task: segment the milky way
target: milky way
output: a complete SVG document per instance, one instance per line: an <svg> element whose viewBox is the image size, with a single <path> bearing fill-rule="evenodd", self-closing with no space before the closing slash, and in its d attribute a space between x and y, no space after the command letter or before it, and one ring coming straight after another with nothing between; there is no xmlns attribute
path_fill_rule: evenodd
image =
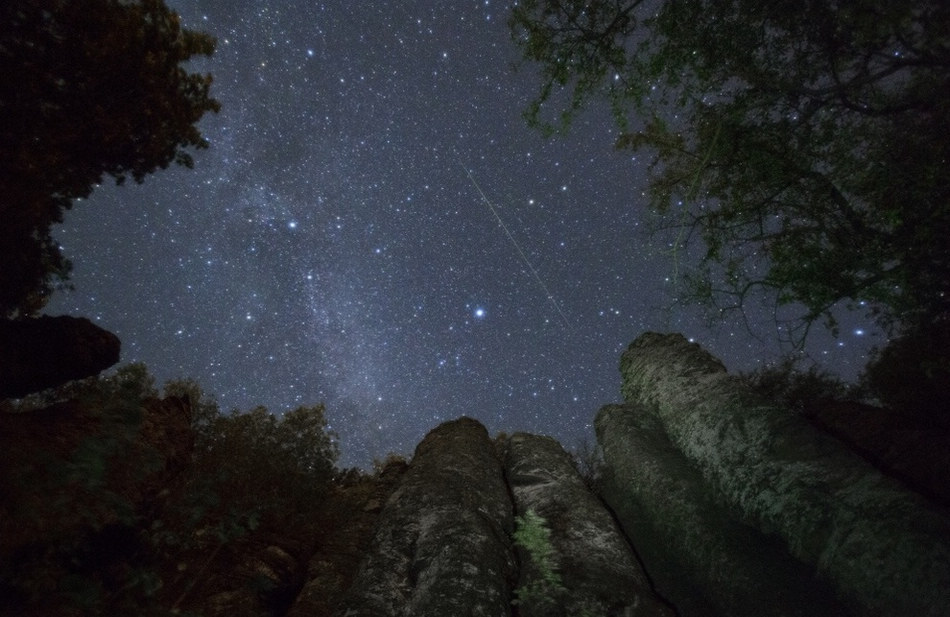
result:
<svg viewBox="0 0 950 617"><path fill-rule="evenodd" d="M159 380L192 376L227 409L264 405L274 412L325 401L331 427L340 434L344 465L363 464L390 451L408 454L424 433L441 421L465 415L479 419L492 431L526 430L554 435L569 447L589 436L598 406L619 400L618 358L625 346L643 330L675 330L695 339L735 370L752 369L779 354L772 315L765 310L749 313L754 339L739 318L708 328L698 310L668 309L675 268L667 239L649 236L643 161L611 147L617 133L606 109L595 108L578 119L570 135L550 140L526 128L520 114L538 86L530 66L514 69L518 56L506 27L508 5L489 2L281 2L169 1L188 27L217 36L217 53L188 68L214 74L213 94L224 107L199 125L211 146L197 154L195 169L162 170L139 186L101 187L53 232L75 264L72 293L57 293L46 312L88 315L123 339L123 362L144 361ZM819 331L809 342L808 353L832 370L853 378L873 337L869 325L854 317L838 341Z"/></svg>

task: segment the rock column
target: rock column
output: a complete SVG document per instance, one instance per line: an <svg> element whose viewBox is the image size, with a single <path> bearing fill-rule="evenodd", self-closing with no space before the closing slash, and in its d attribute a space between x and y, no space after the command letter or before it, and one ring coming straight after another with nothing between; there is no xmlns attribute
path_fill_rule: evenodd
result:
<svg viewBox="0 0 950 617"><path fill-rule="evenodd" d="M792 554L830 581L858 612L868 615L896 615L937 616L950 614L950 521L943 512L890 479L791 412L752 396L716 359L681 336L646 333L633 342L622 358L623 394L628 403L639 406L656 415L675 447L698 469L699 473L740 521L780 538Z"/></svg>
<svg viewBox="0 0 950 617"><path fill-rule="evenodd" d="M657 417L637 405L609 405L602 408L595 422L598 441L602 446L607 464L601 491L635 545L659 591L676 605L681 617L840 617L848 613L827 586L815 580L814 572L790 556L781 543L734 519L725 507L717 502L698 470L671 443Z"/></svg>
<svg viewBox="0 0 950 617"><path fill-rule="evenodd" d="M429 433L419 445L401 484L389 498L380 516L375 536L341 612L345 617L396 616L500 617L509 615L511 610L511 590L516 576L515 561L510 542L513 525L512 507L501 466L485 428L474 420L463 418L440 425Z"/></svg>
<svg viewBox="0 0 950 617"><path fill-rule="evenodd" d="M541 599L544 606L536 606L529 602L521 603L519 615L526 617L551 614L555 604L558 615L623 615L631 617L672 617L673 611L653 593L648 580L621 531L603 504L590 492L560 444L552 438L516 432L507 442L506 473L517 513L523 517L529 510L542 517L549 530L556 572L563 588ZM522 550L520 587L529 587L538 576L529 554Z"/></svg>

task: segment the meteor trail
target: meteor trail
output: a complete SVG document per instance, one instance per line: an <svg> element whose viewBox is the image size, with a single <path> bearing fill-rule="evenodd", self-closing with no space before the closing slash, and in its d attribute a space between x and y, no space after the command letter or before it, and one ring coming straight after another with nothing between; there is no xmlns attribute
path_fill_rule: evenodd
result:
<svg viewBox="0 0 950 617"><path fill-rule="evenodd" d="M525 253L508 228L498 213L491 201L487 197L474 178L472 174L465 166L456 152L456 158L459 164L481 197L482 201L486 204L505 233L507 237L517 251L521 259L545 294L547 299L556 310L568 331L572 329L571 325L566 316L537 272L528 259Z"/></svg>

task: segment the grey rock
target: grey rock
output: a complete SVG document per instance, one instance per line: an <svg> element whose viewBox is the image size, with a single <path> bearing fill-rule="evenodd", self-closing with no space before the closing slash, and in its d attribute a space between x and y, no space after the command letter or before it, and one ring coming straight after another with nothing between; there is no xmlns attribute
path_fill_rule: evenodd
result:
<svg viewBox="0 0 950 617"><path fill-rule="evenodd" d="M681 617L842 616L848 612L836 599L831 589L815 580L814 572L790 556L778 541L734 520L726 508L720 505L696 468L670 442L659 420L640 405L609 405L602 408L595 422L598 441L603 448L605 464L602 493L635 545L660 594L675 604Z"/></svg>
<svg viewBox="0 0 950 617"><path fill-rule="evenodd" d="M671 616L674 612L653 593L649 581L614 519L601 502L590 492L560 444L552 438L517 432L507 440L506 473L517 513L522 516L530 510L541 516L551 531L551 543L563 589L560 597L547 597L541 604L523 603L519 605L519 616L526 617L541 615L578 615ZM519 587L526 587L537 581L539 573L531 567L530 556L522 548Z"/></svg>
<svg viewBox="0 0 950 617"><path fill-rule="evenodd" d="M689 459L741 521L781 538L793 555L818 570L861 613L869 615L897 615L936 616L950 614L950 521L944 512L880 473L869 464L795 414L753 396L710 355L681 336L646 333L636 340L622 357L623 393L628 403L641 405L657 415L674 446Z"/></svg>
<svg viewBox="0 0 950 617"><path fill-rule="evenodd" d="M389 498L381 514L370 550L361 566L340 614L347 617L368 616L444 617L484 616L499 617L510 615L510 590L515 577L515 561L510 541L513 524L512 508L501 466L484 426L471 419L463 418L440 425L429 433L419 445L400 485Z"/></svg>

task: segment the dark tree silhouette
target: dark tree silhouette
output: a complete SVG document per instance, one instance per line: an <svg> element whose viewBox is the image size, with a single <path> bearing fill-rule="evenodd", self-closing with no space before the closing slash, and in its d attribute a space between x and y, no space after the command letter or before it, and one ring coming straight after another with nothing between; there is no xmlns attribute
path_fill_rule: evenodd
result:
<svg viewBox="0 0 950 617"><path fill-rule="evenodd" d="M523 0L514 8L509 24L526 61L538 64L543 85L525 113L530 123L549 132L562 131L593 98L608 100L622 131L616 146L640 150L652 157L649 193L652 209L668 215L673 227L681 230L675 244L702 238L700 258L685 277L684 294L720 310L740 309L751 294L770 293L777 306L804 307L789 324L794 342L802 343L812 323L824 320L834 329L832 308L842 303L864 308L886 328L908 331L950 318L950 138L950 5L940 1L862 0L847 3L722 0L647 2L640 0Z"/></svg>
<svg viewBox="0 0 950 617"><path fill-rule="evenodd" d="M8 0L0 4L0 219L0 316L28 316L42 307L55 285L67 281L70 265L50 235L50 226L60 221L75 199L87 197L106 174L121 184L128 176L139 183L151 172L174 163L191 167L193 160L187 149L208 146L195 125L205 112L219 110L219 104L209 95L211 76L188 73L181 65L195 55L212 55L216 41L208 35L181 28L179 17L160 0Z"/></svg>

